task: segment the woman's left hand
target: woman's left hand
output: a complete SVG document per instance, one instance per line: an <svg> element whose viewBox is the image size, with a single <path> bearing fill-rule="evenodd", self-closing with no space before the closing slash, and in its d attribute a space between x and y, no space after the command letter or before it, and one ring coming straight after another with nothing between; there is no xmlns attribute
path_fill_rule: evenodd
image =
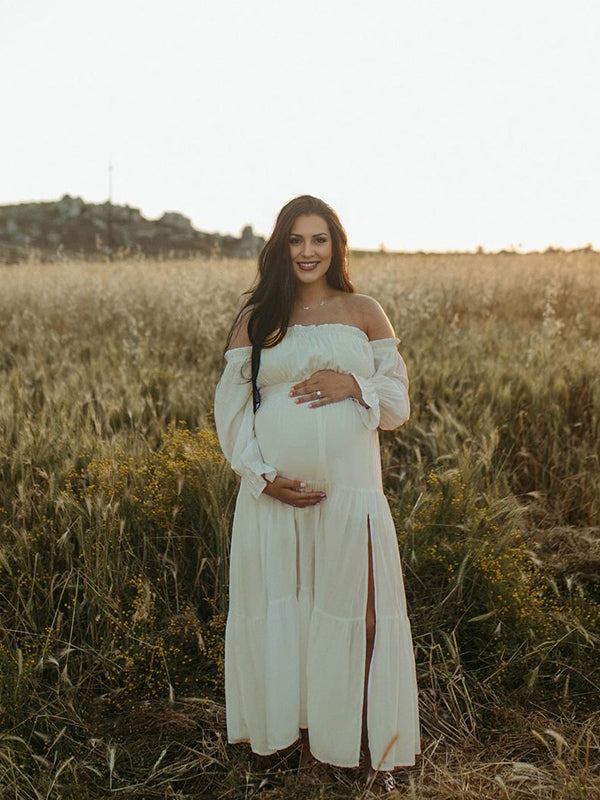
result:
<svg viewBox="0 0 600 800"><path fill-rule="evenodd" d="M308 378L294 385L290 391L289 396L296 398L295 403L309 403L309 407L317 407L341 401L347 398L353 398L360 400L362 396L360 388L351 374L343 373L330 369L322 369L314 373Z"/></svg>

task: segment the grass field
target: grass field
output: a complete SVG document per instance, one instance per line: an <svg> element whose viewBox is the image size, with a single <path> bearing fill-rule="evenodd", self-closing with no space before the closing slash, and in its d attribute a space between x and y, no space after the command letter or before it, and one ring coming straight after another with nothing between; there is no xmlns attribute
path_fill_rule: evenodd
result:
<svg viewBox="0 0 600 800"><path fill-rule="evenodd" d="M227 746L223 694L223 636L227 597L228 537L237 482L217 448L211 408L226 331L255 267L247 261L74 263L0 267L0 793L1 800L131 798L368 798L368 792L351 770L338 770L339 784L320 792L295 782L297 747L263 762L244 745ZM411 378L412 418L401 430L381 433L385 488L397 526L418 670L423 752L415 767L399 772L402 796L422 800L599 800L600 784L600 253L363 255L350 263L356 288L380 299L396 329Z"/></svg>

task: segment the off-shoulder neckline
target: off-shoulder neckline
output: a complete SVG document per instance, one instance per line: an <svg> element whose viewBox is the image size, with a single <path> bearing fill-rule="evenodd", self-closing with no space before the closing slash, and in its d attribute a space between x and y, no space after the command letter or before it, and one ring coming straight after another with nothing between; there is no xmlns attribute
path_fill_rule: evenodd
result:
<svg viewBox="0 0 600 800"><path fill-rule="evenodd" d="M370 340L366 332L357 326L346 323L336 322L329 322L327 323L304 324L298 323L288 326L287 332L297 329L312 329L324 327L340 327L354 331L369 344L392 341L396 343L401 341L396 337L386 337ZM252 345L246 345L235 348L231 348L225 352L225 355L239 351L251 350Z"/></svg>
<svg viewBox="0 0 600 800"><path fill-rule="evenodd" d="M296 328L303 329L311 329L321 327L338 327L347 328L357 332L368 341L370 341L366 332L359 327L351 324L339 322L325 322L327 323L304 324L300 323L296 323L288 326L288 331Z"/></svg>

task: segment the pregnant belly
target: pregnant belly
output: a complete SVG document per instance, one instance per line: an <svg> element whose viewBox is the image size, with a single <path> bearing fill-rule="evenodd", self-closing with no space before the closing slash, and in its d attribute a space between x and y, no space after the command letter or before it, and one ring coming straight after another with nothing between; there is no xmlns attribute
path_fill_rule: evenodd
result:
<svg viewBox="0 0 600 800"><path fill-rule="evenodd" d="M308 482L339 481L343 483L355 483L351 476L357 471L357 465L362 465L358 472L363 471L369 458L373 432L368 430L362 422L356 403L351 398L319 407L311 408L308 403L297 403L287 395L293 383L264 387L261 391L261 404L255 416L255 432L265 462L276 468L279 474L292 479L302 479Z"/></svg>

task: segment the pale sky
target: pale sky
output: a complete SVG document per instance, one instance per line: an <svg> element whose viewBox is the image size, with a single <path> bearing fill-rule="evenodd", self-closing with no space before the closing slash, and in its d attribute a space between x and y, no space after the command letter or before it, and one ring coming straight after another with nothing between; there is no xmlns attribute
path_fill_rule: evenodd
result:
<svg viewBox="0 0 600 800"><path fill-rule="evenodd" d="M296 195L310 192L337 209L353 247L430 250L487 248L600 245L600 3L596 0L374 0L359 3L352 0L170 0L0 0L0 85L3 112L0 127L0 203L57 199L66 193L102 203L108 195L108 163L113 162L113 201L138 207L150 219L172 210L185 214L201 230L238 234L246 223L268 236L280 206Z"/></svg>

